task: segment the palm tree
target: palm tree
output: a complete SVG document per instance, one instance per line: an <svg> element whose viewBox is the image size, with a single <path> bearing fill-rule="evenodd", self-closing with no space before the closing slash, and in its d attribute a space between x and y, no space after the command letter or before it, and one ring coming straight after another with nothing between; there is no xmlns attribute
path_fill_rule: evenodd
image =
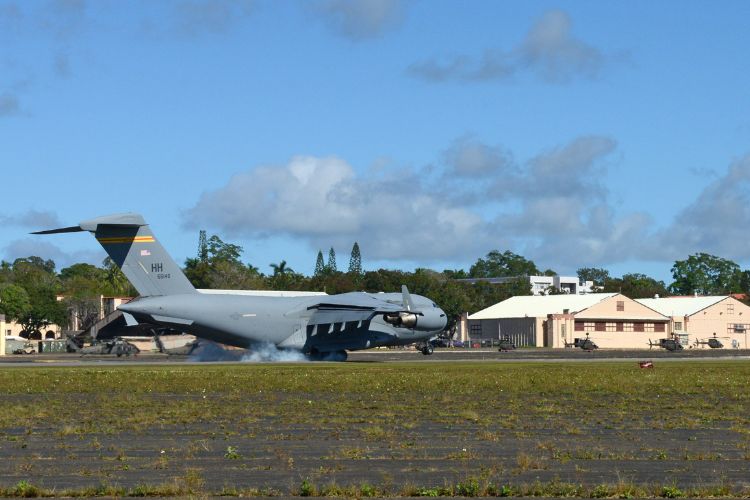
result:
<svg viewBox="0 0 750 500"><path fill-rule="evenodd" d="M294 273L293 269L289 268L285 260L283 260L278 264L274 264L272 263L268 265L273 269L273 276L292 274Z"/></svg>

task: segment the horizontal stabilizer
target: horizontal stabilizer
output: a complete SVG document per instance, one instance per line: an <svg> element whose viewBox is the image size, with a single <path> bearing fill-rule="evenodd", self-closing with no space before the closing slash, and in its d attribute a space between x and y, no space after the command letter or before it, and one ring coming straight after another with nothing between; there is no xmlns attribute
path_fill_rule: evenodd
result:
<svg viewBox="0 0 750 500"><path fill-rule="evenodd" d="M32 234L39 235L54 234L61 233L80 232L85 230L79 226L73 226L69 227L40 231L29 233Z"/></svg>

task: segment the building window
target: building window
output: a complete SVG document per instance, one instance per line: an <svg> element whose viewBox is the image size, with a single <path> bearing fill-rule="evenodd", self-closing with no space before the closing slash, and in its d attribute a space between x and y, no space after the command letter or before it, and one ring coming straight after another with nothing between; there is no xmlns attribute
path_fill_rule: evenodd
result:
<svg viewBox="0 0 750 500"><path fill-rule="evenodd" d="M674 330L677 331L682 331L683 327L683 326L682 322L679 322L675 321L674 324Z"/></svg>
<svg viewBox="0 0 750 500"><path fill-rule="evenodd" d="M12 336L12 331L11 329L7 329L6 332L6 336Z"/></svg>
<svg viewBox="0 0 750 500"><path fill-rule="evenodd" d="M665 332L665 324L663 323L657 323L655 324L654 325L654 331L657 332Z"/></svg>
<svg viewBox="0 0 750 500"><path fill-rule="evenodd" d="M625 309L625 302L623 301L617 301L616 304L616 310L619 311L624 311Z"/></svg>
<svg viewBox="0 0 750 500"><path fill-rule="evenodd" d="M608 323L610 322L606 323L606 331L609 332L614 332L616 327L616 323Z"/></svg>
<svg viewBox="0 0 750 500"><path fill-rule="evenodd" d="M730 324L728 329L729 333L744 333L747 331L746 330L750 329L750 325L744 324L734 324L732 325Z"/></svg>
<svg viewBox="0 0 750 500"><path fill-rule="evenodd" d="M727 303L727 314L731 315L732 314L734 313L734 305L731 301Z"/></svg>
<svg viewBox="0 0 750 500"><path fill-rule="evenodd" d="M643 323L634 323L633 326L633 331L636 332L643 332L645 331Z"/></svg>
<svg viewBox="0 0 750 500"><path fill-rule="evenodd" d="M623 332L624 330L624 326L623 322L617 322L616 325L616 331L619 332Z"/></svg>
<svg viewBox="0 0 750 500"><path fill-rule="evenodd" d="M481 325L482 324L474 324L470 325L470 336L473 337L481 337L482 330Z"/></svg>
<svg viewBox="0 0 750 500"><path fill-rule="evenodd" d="M595 325L595 331L600 331L598 332L605 331L606 331L606 324L603 322L596 322Z"/></svg>

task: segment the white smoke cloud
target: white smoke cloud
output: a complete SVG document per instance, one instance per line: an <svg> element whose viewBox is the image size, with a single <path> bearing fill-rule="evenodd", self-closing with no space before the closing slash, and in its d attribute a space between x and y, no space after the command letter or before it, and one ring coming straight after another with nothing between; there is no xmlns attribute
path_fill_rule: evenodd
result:
<svg viewBox="0 0 750 500"><path fill-rule="evenodd" d="M291 362L304 362L309 360L300 351L287 349L280 349L270 343L264 343L256 344L248 350L227 349L221 345L205 339L201 339L198 347L188 359L193 362L233 362L256 363Z"/></svg>
<svg viewBox="0 0 750 500"><path fill-rule="evenodd" d="M252 347L248 353L242 356L241 361L249 363L293 362L303 362L309 360L300 351L288 349L278 349L275 345L268 343L263 343Z"/></svg>

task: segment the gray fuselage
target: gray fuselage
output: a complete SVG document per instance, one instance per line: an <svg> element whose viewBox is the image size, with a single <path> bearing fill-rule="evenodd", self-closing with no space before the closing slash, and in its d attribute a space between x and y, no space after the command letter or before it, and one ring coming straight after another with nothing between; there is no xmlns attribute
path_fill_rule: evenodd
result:
<svg viewBox="0 0 750 500"><path fill-rule="evenodd" d="M445 313L429 299L416 295L411 296L419 314L416 324L410 328L394 326L386 322L382 314L374 313L367 319L348 321L346 312L323 313L315 307L327 297L314 296L300 297L273 297L238 295L229 292L225 294L188 293L163 296L142 297L118 308L139 320L172 327L206 339L244 348L260 343L270 343L279 347L321 352L364 349L381 346L404 345L425 340L443 330L446 324ZM370 307L374 304L401 304L403 294L393 293L368 294L361 291L333 296L339 301Z"/></svg>

